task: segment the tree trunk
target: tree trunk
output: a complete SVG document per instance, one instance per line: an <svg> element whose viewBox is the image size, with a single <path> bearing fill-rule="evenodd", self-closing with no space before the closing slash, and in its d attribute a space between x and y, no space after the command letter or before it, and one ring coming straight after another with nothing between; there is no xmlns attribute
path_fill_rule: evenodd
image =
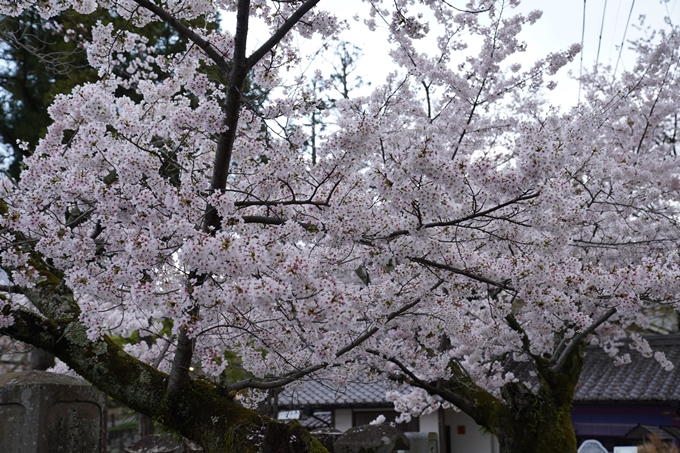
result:
<svg viewBox="0 0 680 453"><path fill-rule="evenodd" d="M570 416L571 398L561 404L554 397L553 392L540 389L537 395L533 393L522 384L516 383L510 383L503 388L503 395L512 410L499 418L492 428L492 432L497 436L500 448L500 453L540 453L548 451L552 453L576 453L577 449L576 440Z"/></svg>
<svg viewBox="0 0 680 453"><path fill-rule="evenodd" d="M584 343L579 341L558 367L541 358L534 357L539 383L537 390L532 391L522 383L512 382L503 386L501 394L505 403L500 414L489 427L499 440L501 453L538 453L548 451L556 453L576 453L577 445L570 414L575 391L583 365Z"/></svg>
<svg viewBox="0 0 680 453"><path fill-rule="evenodd" d="M129 355L107 337L92 341L87 338L86 329L75 317L61 318L55 321L21 309L11 310L6 306L0 308L0 313L13 316L14 322L11 326L0 329L0 333L30 344L53 354L102 391L133 409L148 416L183 436L199 443L207 453L319 453L326 452L323 446L296 422L284 424L244 407L234 400L234 394L224 394L220 388L205 380L191 379L188 386L177 394L169 394L167 390L168 375L144 363ZM67 295L49 291L49 284L30 295L36 305L41 305L39 300L50 300L52 307L59 306L68 314L68 307L74 305Z"/></svg>
<svg viewBox="0 0 680 453"><path fill-rule="evenodd" d="M451 361L449 365L454 377L447 382L440 381L429 383L416 379L411 382L453 404L469 415L483 428L497 437L501 453L576 453L577 447L575 435L571 421L570 413L575 391L583 366L584 338L577 340L557 364L546 358L531 355L538 382L534 389L529 388L522 382L509 382L501 388L501 399L475 383L469 375L463 371L455 361Z"/></svg>

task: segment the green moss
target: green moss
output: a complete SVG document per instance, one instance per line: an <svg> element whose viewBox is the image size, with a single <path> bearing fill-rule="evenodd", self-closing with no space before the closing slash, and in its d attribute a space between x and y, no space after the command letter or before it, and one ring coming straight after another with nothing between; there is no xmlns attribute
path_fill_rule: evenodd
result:
<svg viewBox="0 0 680 453"><path fill-rule="evenodd" d="M77 322L69 321L58 322L47 320L29 312L13 311L16 319L12 326L6 329L10 335L53 353L101 390L136 411L146 414L169 429L201 444L207 453L326 453L324 447L296 422L284 424L245 408L223 393L213 384L204 380L193 380L190 387L178 395L168 395L166 390L168 375L128 355L112 340L106 337L94 342L87 339L84 327Z"/></svg>

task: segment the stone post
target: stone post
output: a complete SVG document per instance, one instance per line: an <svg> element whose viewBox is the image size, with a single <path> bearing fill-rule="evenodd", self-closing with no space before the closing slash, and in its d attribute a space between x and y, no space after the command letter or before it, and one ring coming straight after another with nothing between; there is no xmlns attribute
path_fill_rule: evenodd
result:
<svg viewBox="0 0 680 453"><path fill-rule="evenodd" d="M0 453L106 453L106 396L87 382L78 378L41 371L27 371L0 375Z"/></svg>
<svg viewBox="0 0 680 453"><path fill-rule="evenodd" d="M397 453L398 450L410 450L410 444L409 439L395 428L388 425L364 425L351 428L337 438L334 444L334 453Z"/></svg>

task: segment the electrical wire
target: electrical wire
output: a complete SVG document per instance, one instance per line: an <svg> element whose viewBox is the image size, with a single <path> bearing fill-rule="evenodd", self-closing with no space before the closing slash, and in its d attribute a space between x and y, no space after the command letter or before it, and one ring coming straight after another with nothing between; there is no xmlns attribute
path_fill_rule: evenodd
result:
<svg viewBox="0 0 680 453"><path fill-rule="evenodd" d="M602 41L603 29L605 21L607 5L607 0L605 0L604 5L602 16L600 32L598 42L597 54L596 58L595 67L595 71L597 71L599 60L601 45Z"/></svg>
<svg viewBox="0 0 680 453"><path fill-rule="evenodd" d="M625 39L627 31L629 25L633 10L635 4L635 0L632 0L631 6L628 17L621 44L619 51L619 53L615 67L612 78L613 77L615 77L619 63L620 62L623 49L625 41Z"/></svg>
<svg viewBox="0 0 680 453"><path fill-rule="evenodd" d="M615 17L614 22L614 28L612 33L612 37L608 57L608 62L611 62L612 51L613 51L615 44L615 38L618 25L618 20L620 13L621 5L622 1L620 0L617 3L617 8Z"/></svg>
<svg viewBox="0 0 680 453"><path fill-rule="evenodd" d="M579 83L578 98L577 103L580 104L581 88L581 80L583 69L584 47L585 28L586 14L586 0L584 0L583 5L582 33L581 46L581 51L579 77Z"/></svg>
<svg viewBox="0 0 680 453"><path fill-rule="evenodd" d="M666 11L669 25L674 28L674 24L672 18L672 12L675 6L675 2L677 2L677 0L675 0L675 1L672 8L669 10L668 6L668 2L664 2L664 4Z"/></svg>

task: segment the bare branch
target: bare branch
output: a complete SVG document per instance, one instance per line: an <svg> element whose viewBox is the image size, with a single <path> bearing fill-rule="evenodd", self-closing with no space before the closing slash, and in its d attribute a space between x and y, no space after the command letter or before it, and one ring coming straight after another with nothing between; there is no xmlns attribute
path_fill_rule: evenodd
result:
<svg viewBox="0 0 680 453"><path fill-rule="evenodd" d="M166 339L166 343L159 355L154 361L152 365L154 368L158 368L163 359L167 353L168 350L170 346L173 343L174 339L174 335L173 337Z"/></svg>
<svg viewBox="0 0 680 453"><path fill-rule="evenodd" d="M416 376L408 367L395 357L388 357L373 349L367 349L368 353L381 357L397 366L404 375L408 377L407 381L410 385L424 389L431 395L437 395L454 405L468 414L474 414L475 410L475 405L466 398L444 387L440 381L436 385L426 382Z"/></svg>
<svg viewBox="0 0 680 453"><path fill-rule="evenodd" d="M426 223L417 229L422 229L438 227L454 226L469 220L473 220L480 217L485 217L494 212L510 205L535 198L539 196L541 192L524 192L524 193L514 198L486 210L475 212L461 218L449 221ZM398 230L385 237L384 239L391 239L399 236L411 234L408 230Z"/></svg>
<svg viewBox="0 0 680 453"><path fill-rule="evenodd" d="M379 327L373 327L360 336L347 346L336 353L336 358L350 351L365 341L373 335L379 330ZM394 319L419 303L423 299L419 297L407 303L399 309L387 316L385 323L386 323ZM443 282L443 280L439 280L433 287L431 287L429 291L435 291Z"/></svg>
<svg viewBox="0 0 680 453"><path fill-rule="evenodd" d="M530 341L525 331L521 326L513 314L508 314L505 319L511 329L519 334L521 338L522 344L522 348L526 354L530 356L534 361L540 371L545 363L544 359L532 353L530 347L531 346Z"/></svg>
<svg viewBox="0 0 680 453"><path fill-rule="evenodd" d="M476 10L468 10L459 8L452 5L448 2L444 0L442 0L442 2L453 9L462 13L466 13L479 14L481 13L490 11L492 6L489 6L488 8Z"/></svg>
<svg viewBox="0 0 680 453"><path fill-rule="evenodd" d="M237 391L245 388L268 389L279 388L299 379L329 366L330 365L326 362L320 364L314 365L291 373L280 379L272 381L262 381L255 379L249 379L241 381L226 387L226 391ZM338 358L360 345L377 332L379 331L379 327L373 327L357 338L348 345L336 352L335 358ZM390 314L385 319L385 323L389 322L416 305L421 301L421 298L416 298ZM437 289L443 282L440 280L428 290L433 291Z"/></svg>

